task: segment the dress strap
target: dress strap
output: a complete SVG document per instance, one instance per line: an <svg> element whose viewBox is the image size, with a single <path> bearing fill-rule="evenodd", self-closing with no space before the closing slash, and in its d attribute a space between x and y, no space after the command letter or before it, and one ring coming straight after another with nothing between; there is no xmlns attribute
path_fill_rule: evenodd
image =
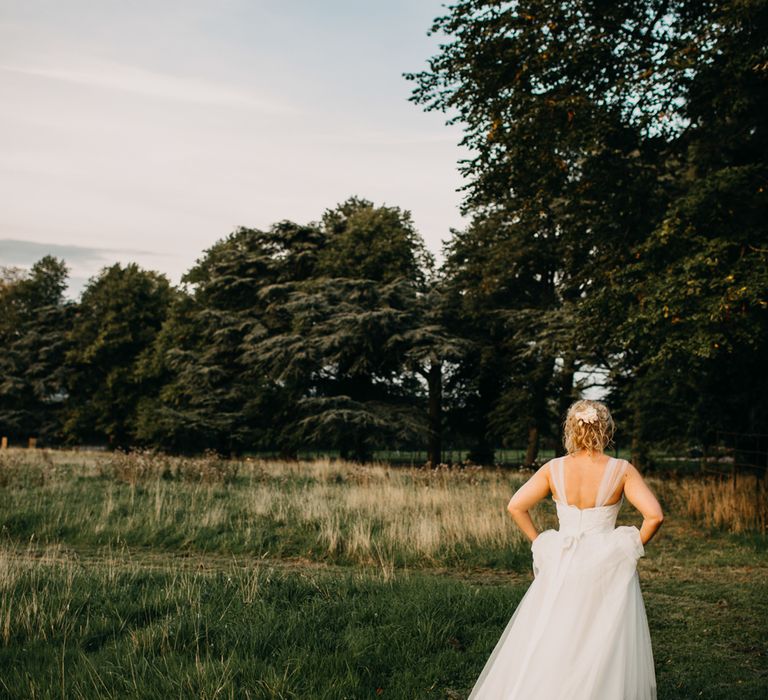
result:
<svg viewBox="0 0 768 700"><path fill-rule="evenodd" d="M564 504L567 504L567 497L565 489L564 472L564 456L551 461L550 464L550 474L553 486L554 486L556 493L554 494L559 501Z"/></svg>
<svg viewBox="0 0 768 700"><path fill-rule="evenodd" d="M611 458L605 469L601 482L599 486L595 503L596 507L602 506L611 496L615 492L624 476L627 466L626 460L620 460L616 458Z"/></svg>

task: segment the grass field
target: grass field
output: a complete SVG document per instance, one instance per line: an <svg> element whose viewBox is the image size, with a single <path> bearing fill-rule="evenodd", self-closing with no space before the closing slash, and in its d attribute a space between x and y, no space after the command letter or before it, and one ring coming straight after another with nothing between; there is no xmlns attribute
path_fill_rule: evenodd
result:
<svg viewBox="0 0 768 700"><path fill-rule="evenodd" d="M325 460L296 463L252 460L182 459L160 456L9 450L0 453L0 696L14 698L465 698L502 630L532 579L529 544L517 533L504 507L525 474L476 468L432 471L359 466ZM639 566L654 648L660 699L768 697L768 558L764 505L754 498L754 484L651 480L668 516ZM540 527L554 526L552 503L542 503L534 515ZM620 523L639 522L629 505L623 506Z"/></svg>

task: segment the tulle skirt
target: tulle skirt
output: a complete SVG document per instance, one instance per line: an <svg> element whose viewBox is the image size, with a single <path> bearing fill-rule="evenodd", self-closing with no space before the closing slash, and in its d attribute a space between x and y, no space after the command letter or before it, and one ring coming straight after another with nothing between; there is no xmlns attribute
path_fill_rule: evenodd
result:
<svg viewBox="0 0 768 700"><path fill-rule="evenodd" d="M556 530L543 531L532 545L535 578L501 635L469 696L469 700L656 700L656 683L650 636L636 565L643 551L637 527L622 526L608 531L575 536Z"/></svg>

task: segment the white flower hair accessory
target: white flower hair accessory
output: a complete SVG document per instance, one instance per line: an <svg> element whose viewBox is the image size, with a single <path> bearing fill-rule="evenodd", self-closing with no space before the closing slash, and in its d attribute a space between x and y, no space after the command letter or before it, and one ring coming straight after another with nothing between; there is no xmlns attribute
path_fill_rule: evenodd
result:
<svg viewBox="0 0 768 700"><path fill-rule="evenodd" d="M592 424L598 421L598 414L596 410L593 406L587 406L573 413L575 418L584 423Z"/></svg>

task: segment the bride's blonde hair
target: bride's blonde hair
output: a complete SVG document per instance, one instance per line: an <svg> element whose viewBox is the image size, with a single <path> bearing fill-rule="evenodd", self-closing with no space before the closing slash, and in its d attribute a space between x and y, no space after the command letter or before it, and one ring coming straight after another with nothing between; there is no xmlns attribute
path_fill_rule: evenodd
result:
<svg viewBox="0 0 768 700"><path fill-rule="evenodd" d="M614 421L606 405L601 402L586 399L574 402L569 408L564 423L564 447L569 455L582 449L592 452L601 452L611 443L615 430Z"/></svg>

